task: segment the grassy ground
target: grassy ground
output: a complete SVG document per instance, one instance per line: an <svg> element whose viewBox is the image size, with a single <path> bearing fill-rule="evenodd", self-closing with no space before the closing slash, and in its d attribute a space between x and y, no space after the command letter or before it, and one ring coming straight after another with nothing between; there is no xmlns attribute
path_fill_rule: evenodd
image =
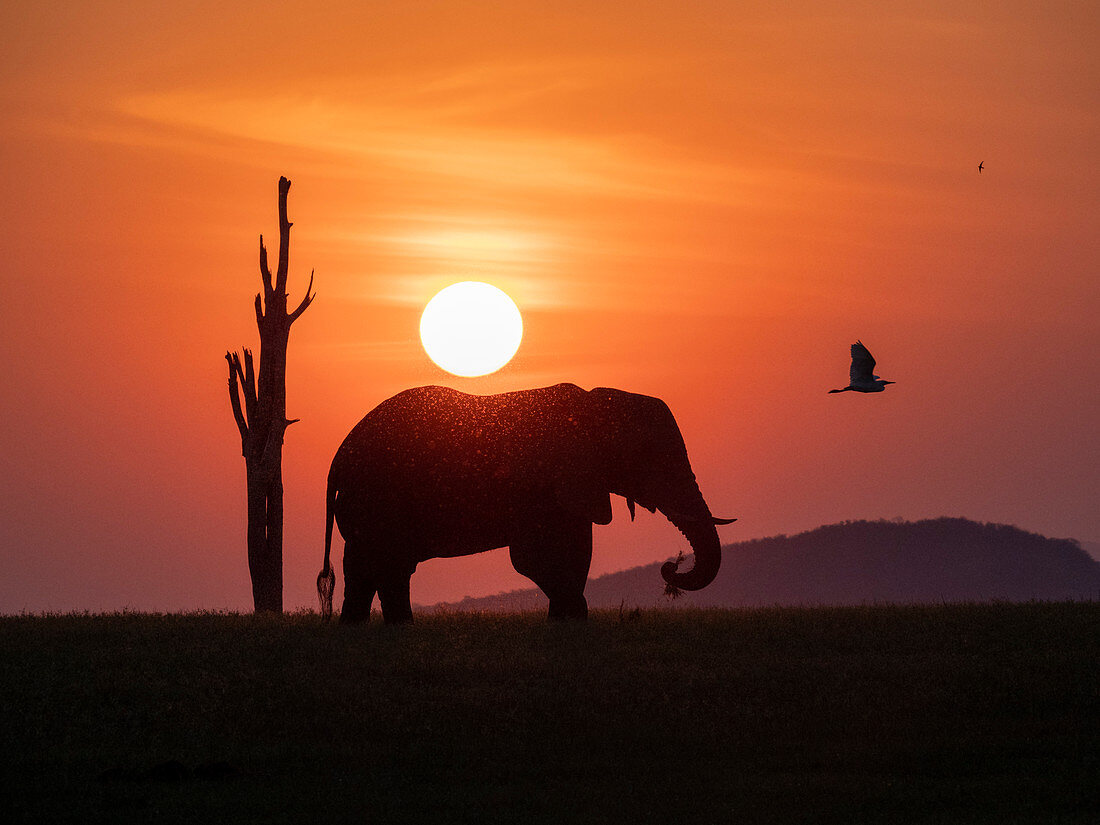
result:
<svg viewBox="0 0 1100 825"><path fill-rule="evenodd" d="M536 614L423 616L408 628L322 626L316 616L128 615L0 618L0 810L5 821L68 822L680 823L685 822L1095 822L1100 814L1100 603L648 612L633 617L598 611L586 625L549 625Z"/></svg>

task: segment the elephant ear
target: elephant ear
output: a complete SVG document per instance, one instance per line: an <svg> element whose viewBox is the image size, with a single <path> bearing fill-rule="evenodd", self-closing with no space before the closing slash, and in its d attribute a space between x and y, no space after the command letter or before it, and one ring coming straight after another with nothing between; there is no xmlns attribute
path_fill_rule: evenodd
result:
<svg viewBox="0 0 1100 825"><path fill-rule="evenodd" d="M609 524L612 520L612 508L609 492L601 487L595 472L575 472L570 479L558 481L555 485L555 493L559 502L564 508L585 518L590 522L601 525Z"/></svg>
<svg viewBox="0 0 1100 825"><path fill-rule="evenodd" d="M612 521L612 509L605 468L606 458L598 448L598 434L603 426L603 414L591 393L576 388L579 394L569 399L560 419L561 425L554 464L560 472L553 484L554 493L561 506L595 524L606 525Z"/></svg>

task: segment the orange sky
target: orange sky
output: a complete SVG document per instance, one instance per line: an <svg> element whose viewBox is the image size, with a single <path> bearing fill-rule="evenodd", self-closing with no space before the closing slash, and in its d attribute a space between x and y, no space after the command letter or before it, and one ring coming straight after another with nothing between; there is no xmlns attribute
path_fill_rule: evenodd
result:
<svg viewBox="0 0 1100 825"><path fill-rule="evenodd" d="M1098 285L1100 21L1094 2L914 3L903 12L871 2L292 3L48 3L8 0L0 10L2 308L0 346L6 375L0 443L0 610L250 608L244 541L244 468L226 391L225 349L258 345L253 316L259 232L277 240L276 179L290 177L292 304L315 268L317 300L291 333L286 447L286 604L310 607L322 551L325 472L344 434L374 405L402 388L432 382L483 393L570 381L660 395L676 413L704 493L716 513L741 518L721 534L729 542L854 518L962 516L1099 541L1100 289ZM526 338L514 362L490 378L453 379L427 360L416 337L420 309L439 287L470 278L505 288L525 314ZM676 530L647 512L632 526L619 499L613 525L597 529L593 575L671 557L682 545ZM424 603L527 585L501 553L424 564L413 580L413 600ZM879 396L825 394L846 381L848 344L862 338L893 385Z"/></svg>

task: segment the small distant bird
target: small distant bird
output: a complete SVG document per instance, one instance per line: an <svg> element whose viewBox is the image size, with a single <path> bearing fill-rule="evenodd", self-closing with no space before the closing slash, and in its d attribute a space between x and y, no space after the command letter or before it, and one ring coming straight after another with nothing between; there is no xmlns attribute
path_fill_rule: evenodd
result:
<svg viewBox="0 0 1100 825"><path fill-rule="evenodd" d="M876 362L870 352L858 339L851 347L850 383L847 387L829 390L829 393L837 393L847 391L854 391L866 393L883 391L885 386L896 382L884 380L873 374Z"/></svg>
<svg viewBox="0 0 1100 825"><path fill-rule="evenodd" d="M978 168L979 173L982 173L982 171L984 167L984 160L979 163Z"/></svg>

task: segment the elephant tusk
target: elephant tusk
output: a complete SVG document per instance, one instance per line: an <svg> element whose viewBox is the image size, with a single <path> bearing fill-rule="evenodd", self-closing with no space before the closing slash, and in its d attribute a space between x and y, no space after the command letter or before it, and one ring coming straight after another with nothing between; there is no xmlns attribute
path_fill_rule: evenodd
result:
<svg viewBox="0 0 1100 825"><path fill-rule="evenodd" d="M669 510L662 508L662 511L670 521L683 523L696 522L703 522L705 518L689 516L674 510ZM724 525L729 524L737 520L736 518L725 519L712 516L708 518L713 525Z"/></svg>

